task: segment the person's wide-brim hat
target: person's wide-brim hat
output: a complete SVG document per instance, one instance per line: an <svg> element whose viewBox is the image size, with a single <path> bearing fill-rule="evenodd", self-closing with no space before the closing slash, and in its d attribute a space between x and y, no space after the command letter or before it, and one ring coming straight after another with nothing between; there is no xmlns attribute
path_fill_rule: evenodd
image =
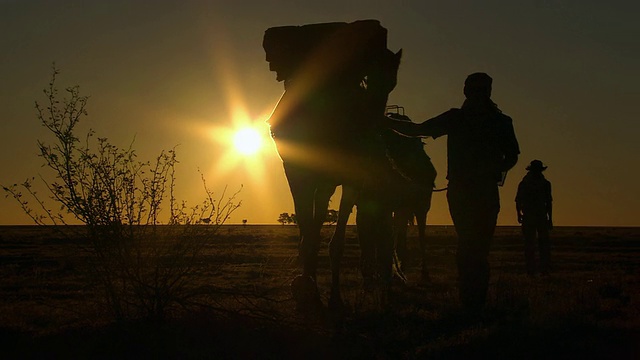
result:
<svg viewBox="0 0 640 360"><path fill-rule="evenodd" d="M532 160L529 166L527 166L526 170L533 171L543 171L548 168L546 167L548 166L544 166L542 161L538 160Z"/></svg>

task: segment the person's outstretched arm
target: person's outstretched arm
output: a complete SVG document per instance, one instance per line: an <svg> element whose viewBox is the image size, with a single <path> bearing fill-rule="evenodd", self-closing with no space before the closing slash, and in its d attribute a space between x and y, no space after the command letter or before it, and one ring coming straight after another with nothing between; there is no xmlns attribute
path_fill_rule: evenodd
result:
<svg viewBox="0 0 640 360"><path fill-rule="evenodd" d="M397 120L389 118L385 125L396 132L402 135L409 137L424 137L429 136L428 131L425 131L423 124L425 123L420 124L412 122Z"/></svg>
<svg viewBox="0 0 640 360"><path fill-rule="evenodd" d="M428 137L430 136L435 138L448 133L448 127L454 114L457 109L453 109L421 123L416 123L404 120L398 120L388 117L384 121L384 126L385 126L402 135L409 137Z"/></svg>

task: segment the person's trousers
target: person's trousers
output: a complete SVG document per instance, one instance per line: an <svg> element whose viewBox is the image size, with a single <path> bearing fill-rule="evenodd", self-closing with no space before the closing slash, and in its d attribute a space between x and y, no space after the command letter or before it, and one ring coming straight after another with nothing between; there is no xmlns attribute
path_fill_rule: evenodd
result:
<svg viewBox="0 0 640 360"><path fill-rule="evenodd" d="M549 274L551 264L551 246L550 242L548 221L545 216L535 217L528 217L525 215L522 225L522 230L524 241L525 262L527 273L532 276L538 271L543 274ZM539 267L536 261L536 241L539 254Z"/></svg>
<svg viewBox="0 0 640 360"><path fill-rule="evenodd" d="M499 196L497 184L486 184L482 186L478 184L456 184L450 182L447 195L450 211L458 237L457 261L459 286L459 297L462 304L469 311L480 311L485 304L489 284L490 270L488 258L491 243L496 225L499 208Z"/></svg>

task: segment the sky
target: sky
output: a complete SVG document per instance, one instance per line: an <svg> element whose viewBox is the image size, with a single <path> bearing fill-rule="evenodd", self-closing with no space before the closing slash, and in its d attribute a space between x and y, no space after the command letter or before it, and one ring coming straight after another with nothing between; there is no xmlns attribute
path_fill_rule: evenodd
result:
<svg viewBox="0 0 640 360"><path fill-rule="evenodd" d="M521 148L520 159L501 189L500 225L516 225L515 191L531 159L541 159L548 167L544 174L552 182L555 226L640 226L640 140L640 85L639 3L615 0L537 1L368 1L354 0L294 1L290 0L180 1L72 1L0 0L0 184L9 185L46 172L38 155L37 140L51 140L37 119L33 101L44 101L42 90L49 82L53 62L61 72L57 83L62 87L79 85L82 94L90 96L87 116L80 124L81 134L91 129L117 146L126 147L135 139L134 145L141 159L153 159L160 151L176 147L178 155L177 196L193 206L204 197L199 171L205 176L208 185L215 193L240 191L241 206L227 223L274 224L281 212L295 213L282 165L264 123L284 90L270 70L261 44L265 29L276 26L377 19L388 31L388 47L392 50L404 49L398 83L388 103L401 105L414 122L421 122L463 103L462 86L466 75L480 70L493 76L493 99L512 120ZM264 146L255 156L242 156L232 145L232 133L244 126L254 126L264 138ZM437 187L446 187L446 137L426 140L425 148L438 170ZM0 225L32 223L13 200L0 197ZM451 225L445 193L435 193L428 224ZM335 197L329 207L338 209L338 201Z"/></svg>

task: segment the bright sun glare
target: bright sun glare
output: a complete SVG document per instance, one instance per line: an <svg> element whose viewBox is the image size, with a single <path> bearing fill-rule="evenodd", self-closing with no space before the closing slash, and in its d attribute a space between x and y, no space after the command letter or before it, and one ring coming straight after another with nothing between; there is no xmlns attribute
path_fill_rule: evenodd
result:
<svg viewBox="0 0 640 360"><path fill-rule="evenodd" d="M243 155L247 156L251 156L256 154L262 147L262 138L260 134L255 128L245 127L235 132L233 140L233 143L236 150Z"/></svg>

